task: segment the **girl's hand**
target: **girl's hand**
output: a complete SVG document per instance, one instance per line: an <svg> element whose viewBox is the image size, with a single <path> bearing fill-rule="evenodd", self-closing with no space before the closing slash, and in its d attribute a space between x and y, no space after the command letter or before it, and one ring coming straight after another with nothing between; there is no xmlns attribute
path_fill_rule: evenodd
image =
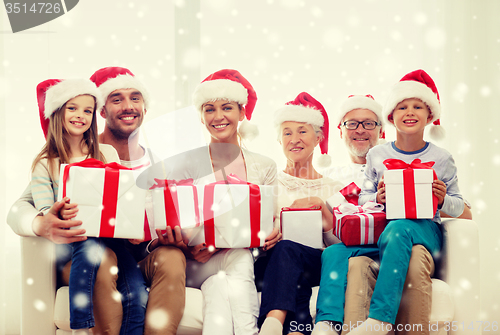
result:
<svg viewBox="0 0 500 335"><path fill-rule="evenodd" d="M384 184L383 176L382 178L378 184L377 187L377 191L376 202L379 203L386 203L385 186L385 182Z"/></svg>
<svg viewBox="0 0 500 335"><path fill-rule="evenodd" d="M161 229L155 229L157 234L158 238L153 241L148 249L151 251L162 245L166 245L175 246L183 250L186 248L188 242L183 240L180 226L175 227L173 232L171 227L167 226L165 233L162 234Z"/></svg>
<svg viewBox="0 0 500 335"><path fill-rule="evenodd" d="M74 203L70 203L70 197L66 197L60 201L64 202L64 204L59 211L59 217L64 220L69 220L75 217L76 217L78 210L78 204Z"/></svg>
<svg viewBox="0 0 500 335"><path fill-rule="evenodd" d="M128 241L133 244L136 245L137 245L143 242L145 240L141 239L129 239Z"/></svg>
<svg viewBox="0 0 500 335"><path fill-rule="evenodd" d="M443 181L439 180L434 180L433 183L432 187L433 193L438 199L438 205L441 207L444 201L444 200L446 193L447 190L446 185Z"/></svg>
<svg viewBox="0 0 500 335"><path fill-rule="evenodd" d="M265 240L265 242L262 248L265 252L275 246L277 242L278 242L282 239L282 235L279 230L278 228L273 228L273 230L270 234Z"/></svg>

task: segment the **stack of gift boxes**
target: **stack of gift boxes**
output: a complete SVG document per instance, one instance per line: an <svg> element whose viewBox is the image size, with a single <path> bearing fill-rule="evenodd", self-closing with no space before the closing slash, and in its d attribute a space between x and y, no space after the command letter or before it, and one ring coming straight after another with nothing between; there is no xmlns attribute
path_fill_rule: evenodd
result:
<svg viewBox="0 0 500 335"><path fill-rule="evenodd" d="M201 243L218 248L241 248L262 246L273 228L274 215L273 186L264 186L247 183L230 174L228 181L212 183L207 185L194 185L192 180L173 181L169 180L157 180L152 189L154 227L163 230L168 226L172 228L179 225L190 246ZM87 236L139 239L144 239L146 190L137 186L132 170L115 163L105 164L92 158L79 163L61 166L60 197L69 196L79 209L76 219L81 220ZM384 175L386 194L386 209L382 204L368 203L363 206L357 204L358 189L351 184L326 201L334 215L333 232L345 245L360 245L376 243L388 220L403 218L413 219L433 218L437 208L437 199L432 193L432 182L436 177L431 163L422 163L417 160L409 164L396 160L387 160L383 163L389 168ZM281 226L283 237L315 248L322 248L322 209L306 208L283 208L281 212ZM342 197L345 202L333 208L332 201L337 202Z"/></svg>

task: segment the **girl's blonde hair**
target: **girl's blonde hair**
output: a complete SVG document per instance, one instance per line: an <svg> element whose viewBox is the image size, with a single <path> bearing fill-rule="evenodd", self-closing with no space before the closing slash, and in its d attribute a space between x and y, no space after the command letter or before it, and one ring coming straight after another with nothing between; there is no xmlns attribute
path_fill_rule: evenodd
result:
<svg viewBox="0 0 500 335"><path fill-rule="evenodd" d="M53 172L58 171L61 164L70 164L70 148L66 139L67 131L64 125L65 111L68 100L66 103L65 103L50 116L46 142L41 151L34 160L32 166L32 172L39 161L45 158L48 160L49 175L53 176L57 174ZM100 152L98 142L98 134L96 116L96 109L97 107L96 98L91 95L94 99L94 111L90 127L83 135L81 145L88 148L87 158L93 158L105 162L104 155ZM54 166L54 160L59 157L59 162L58 166Z"/></svg>

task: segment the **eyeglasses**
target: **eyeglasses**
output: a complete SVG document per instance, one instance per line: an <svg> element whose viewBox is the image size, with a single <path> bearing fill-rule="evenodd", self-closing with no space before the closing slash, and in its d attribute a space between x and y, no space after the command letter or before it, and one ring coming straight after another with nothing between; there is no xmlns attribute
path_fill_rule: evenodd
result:
<svg viewBox="0 0 500 335"><path fill-rule="evenodd" d="M344 121L342 125L346 127L346 129L351 130L355 130L358 128L359 124L363 124L362 125L365 130L372 130L381 125L380 123L375 121L367 120L361 122L352 120L348 121Z"/></svg>

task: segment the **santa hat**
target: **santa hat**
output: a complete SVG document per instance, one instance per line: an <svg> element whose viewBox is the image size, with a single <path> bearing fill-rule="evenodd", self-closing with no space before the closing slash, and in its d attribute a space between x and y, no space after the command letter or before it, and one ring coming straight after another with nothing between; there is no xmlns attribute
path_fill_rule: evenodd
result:
<svg viewBox="0 0 500 335"><path fill-rule="evenodd" d="M340 111L337 117L338 123L338 128L340 129L343 120L346 114L353 110L358 109L366 109L371 111L377 116L379 124L381 122L381 128L382 134L381 139L385 139L384 123L384 119L382 116L382 106L376 101L372 95L351 95L341 104Z"/></svg>
<svg viewBox="0 0 500 335"><path fill-rule="evenodd" d="M301 122L320 127L324 136L320 143L319 143L322 155L318 162L320 167L328 167L331 163L331 158L328 154L329 122L327 113L322 104L306 92L302 92L293 100L287 103L275 112L274 123L277 128L284 122L288 121Z"/></svg>
<svg viewBox="0 0 500 335"><path fill-rule="evenodd" d="M58 79L49 79L42 82L37 85L37 97L41 124L45 137L47 136L50 116L57 110L63 106L69 100L80 95L90 95L94 97L96 102L96 111L100 109L103 105L103 100L100 91L93 82L87 79L68 79L64 80Z"/></svg>
<svg viewBox="0 0 500 335"><path fill-rule="evenodd" d="M129 88L137 89L142 95L144 102L144 108L148 109L150 99L149 94L146 88L134 75L130 70L120 67L106 67L96 71L90 78L100 90L105 101L110 93L119 89L131 89Z"/></svg>
<svg viewBox="0 0 500 335"><path fill-rule="evenodd" d="M250 120L257 100L256 93L252 86L238 71L230 69L222 69L210 75L206 78L198 85L193 94L193 105L201 112L203 104L207 102L212 102L220 100L225 100L232 101L244 106L246 119L242 123L239 128L240 135L245 139L249 139L258 135L258 131L257 127L246 120Z"/></svg>
<svg viewBox="0 0 500 335"><path fill-rule="evenodd" d="M389 120L389 117L393 112L398 103L406 99L413 98L419 99L429 107L432 118L431 123L432 121L433 125L430 131L431 138L438 140L445 136L445 131L440 125L440 117L441 109L439 93L433 79L423 70L417 70L407 74L392 88L387 101L383 109L385 120Z"/></svg>

